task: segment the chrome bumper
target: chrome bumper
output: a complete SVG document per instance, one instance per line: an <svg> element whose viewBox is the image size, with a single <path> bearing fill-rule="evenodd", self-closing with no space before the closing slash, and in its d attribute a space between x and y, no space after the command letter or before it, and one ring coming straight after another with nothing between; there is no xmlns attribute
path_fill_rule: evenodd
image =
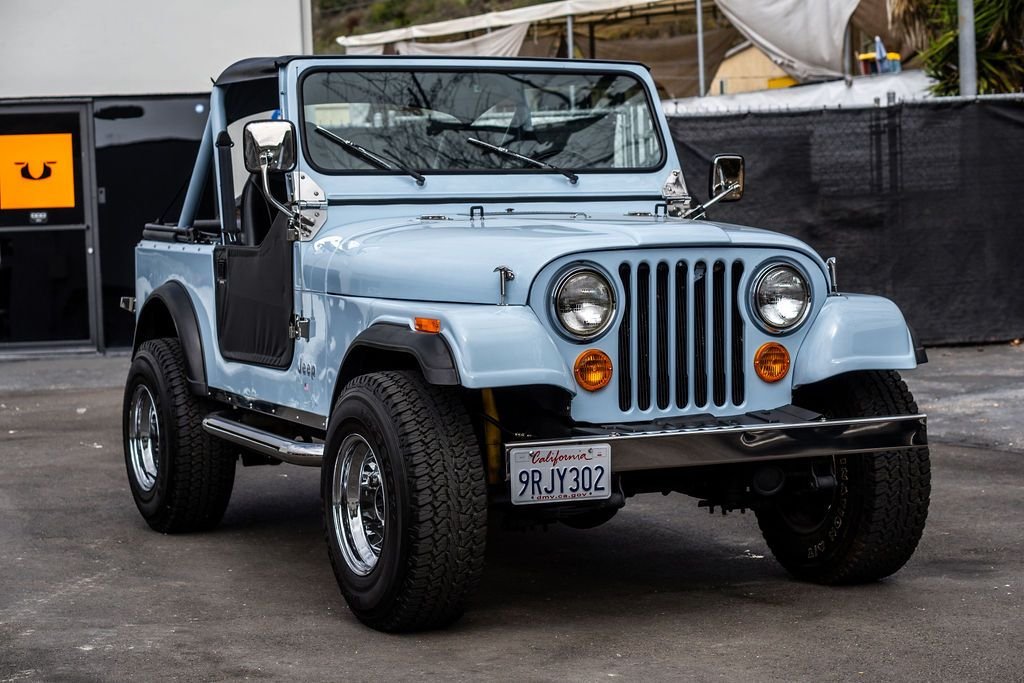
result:
<svg viewBox="0 0 1024 683"><path fill-rule="evenodd" d="M629 432L613 429L589 429L575 437L506 443L506 463L512 449L527 448L541 450L591 443L611 444L613 472L689 467L876 452L927 446L926 414L915 415L829 420L763 422L759 424L742 424L757 420L749 415L710 421L694 426Z"/></svg>

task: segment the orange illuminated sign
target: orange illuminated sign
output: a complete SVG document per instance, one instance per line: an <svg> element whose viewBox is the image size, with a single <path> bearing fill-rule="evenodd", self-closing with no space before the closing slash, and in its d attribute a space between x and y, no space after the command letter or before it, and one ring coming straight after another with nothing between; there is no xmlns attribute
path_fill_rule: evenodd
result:
<svg viewBox="0 0 1024 683"><path fill-rule="evenodd" d="M73 208L75 204L75 191L72 134L68 133L0 135L0 210L27 209Z"/></svg>

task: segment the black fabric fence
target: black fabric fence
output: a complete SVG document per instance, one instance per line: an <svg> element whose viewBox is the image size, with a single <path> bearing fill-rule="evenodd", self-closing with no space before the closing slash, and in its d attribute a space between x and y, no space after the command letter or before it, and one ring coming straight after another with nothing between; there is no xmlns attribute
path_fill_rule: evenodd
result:
<svg viewBox="0 0 1024 683"><path fill-rule="evenodd" d="M922 342L932 344L998 341L1024 337L1024 98L921 102L879 108L776 113L772 112L670 118L670 126L692 193L703 200L707 193L707 169L715 153L736 152L746 158L746 190L742 201L709 208L710 219L781 231L806 241L824 257L837 256L840 290L885 295L899 305Z"/></svg>

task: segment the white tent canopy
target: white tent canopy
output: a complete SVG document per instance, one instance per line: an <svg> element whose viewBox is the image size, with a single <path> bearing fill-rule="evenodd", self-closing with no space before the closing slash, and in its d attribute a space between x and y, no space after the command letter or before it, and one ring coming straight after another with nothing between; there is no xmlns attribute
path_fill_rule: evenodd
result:
<svg viewBox="0 0 1024 683"><path fill-rule="evenodd" d="M518 55L515 45L518 37L520 46L528 25L564 20L568 53L573 56L573 20L591 24L590 45L594 46L593 23L613 22L693 10L697 18L697 50L700 81L703 91L704 55L702 22L703 7L716 6L740 32L790 75L802 81L832 78L842 75L844 43L850 18L862 0L691 0L560 0L515 9L361 35L339 37L335 39L351 54L381 54L388 43L400 54L471 55ZM484 31L488 34L445 43L432 42L421 51L416 44L416 40Z"/></svg>
<svg viewBox="0 0 1024 683"><path fill-rule="evenodd" d="M465 40L441 43L427 43L411 41L400 41L395 44L395 53L402 55L446 56L450 55L514 57L519 55L521 46L529 28L529 24L522 23Z"/></svg>
<svg viewBox="0 0 1024 683"><path fill-rule="evenodd" d="M668 7L679 4L678 0L659 0L652 2L648 0L559 0L559 1L502 11L496 11L474 16L407 27L363 35L338 37L336 41L345 48L375 45L450 35L565 18L573 16L613 11L626 8L663 6Z"/></svg>
<svg viewBox="0 0 1024 683"><path fill-rule="evenodd" d="M790 75L802 81L843 76L843 46L846 27L860 0L777 0L754 2L747 0L717 0L717 5L734 26Z"/></svg>

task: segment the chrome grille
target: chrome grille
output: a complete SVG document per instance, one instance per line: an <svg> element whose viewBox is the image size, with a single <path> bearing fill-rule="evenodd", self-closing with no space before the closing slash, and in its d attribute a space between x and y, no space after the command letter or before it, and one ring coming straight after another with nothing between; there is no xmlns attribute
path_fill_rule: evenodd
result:
<svg viewBox="0 0 1024 683"><path fill-rule="evenodd" d="M740 285L744 269L742 261L700 259L692 262L686 260L630 263L621 262L618 272L624 293L623 318L618 333L618 388L619 406L622 411L659 409L663 411L707 408L710 401L716 406L741 405L744 401L744 324L740 309Z"/></svg>

